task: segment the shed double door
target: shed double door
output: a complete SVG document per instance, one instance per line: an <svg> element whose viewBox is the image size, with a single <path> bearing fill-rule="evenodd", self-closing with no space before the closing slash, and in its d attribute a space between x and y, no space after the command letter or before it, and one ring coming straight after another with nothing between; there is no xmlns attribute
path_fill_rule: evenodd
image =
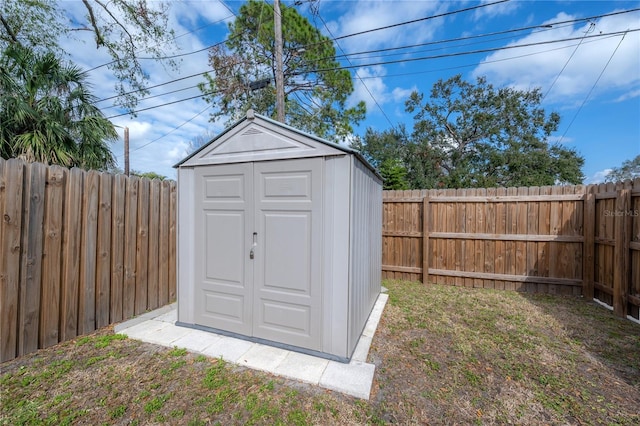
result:
<svg viewBox="0 0 640 426"><path fill-rule="evenodd" d="M195 226L196 232L195 263L196 267L195 318L197 324L244 335L314 350L320 350L321 275L322 197L322 158L314 158L209 166L196 168L196 203Z"/></svg>

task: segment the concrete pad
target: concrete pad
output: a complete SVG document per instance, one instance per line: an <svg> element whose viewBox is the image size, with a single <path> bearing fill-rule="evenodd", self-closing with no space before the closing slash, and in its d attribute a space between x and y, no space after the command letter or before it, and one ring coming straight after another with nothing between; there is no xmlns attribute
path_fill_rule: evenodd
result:
<svg viewBox="0 0 640 426"><path fill-rule="evenodd" d="M378 298L371 312L362 334L369 337L373 338L384 309L388 300L389 294L381 293Z"/></svg>
<svg viewBox="0 0 640 426"><path fill-rule="evenodd" d="M371 344L374 337L367 336L363 334L360 338L352 356L351 360L354 361L366 362Z"/></svg>
<svg viewBox="0 0 640 426"><path fill-rule="evenodd" d="M184 336L173 342L173 345L181 348L185 348L191 351L202 352L206 348L217 343L222 338L219 335L198 330L193 330L192 332Z"/></svg>
<svg viewBox="0 0 640 426"><path fill-rule="evenodd" d="M128 320L115 325L114 330L117 334L122 330L129 328L135 325L143 323L149 320L157 317L166 313L175 312L176 317L177 319L177 303L171 303L173 304L166 305L155 310L147 312Z"/></svg>
<svg viewBox="0 0 640 426"><path fill-rule="evenodd" d="M144 337L149 342L171 347L174 346L174 342L179 339L193 332L193 330L181 327L178 327L167 322L155 321L156 323L167 325L158 331L149 333Z"/></svg>
<svg viewBox="0 0 640 426"><path fill-rule="evenodd" d="M291 379L313 384L328 389L368 400L375 370L375 366L366 362L375 331L388 298L388 294L380 294L368 319L349 364L342 363L322 358L200 330L173 325L177 319L176 304L169 305L114 326L115 331L136 339L169 347L175 346L208 356L251 368L265 371Z"/></svg>
<svg viewBox="0 0 640 426"><path fill-rule="evenodd" d="M168 323L174 324L177 320L177 310L173 310L169 312L161 315L155 318L153 318L157 321L170 322Z"/></svg>
<svg viewBox="0 0 640 426"><path fill-rule="evenodd" d="M211 345L210 345L201 351L202 354L216 358L221 358L229 362L235 362L252 347L253 343L243 340L220 335L220 339Z"/></svg>
<svg viewBox="0 0 640 426"><path fill-rule="evenodd" d="M369 399L369 397L375 369L374 365L356 361L346 364L330 361L321 378L319 384L322 387L364 399Z"/></svg>
<svg viewBox="0 0 640 426"><path fill-rule="evenodd" d="M275 369L274 374L296 380L318 385L321 377L330 360L320 358L305 354L288 351L288 353L282 362Z"/></svg>
<svg viewBox="0 0 640 426"><path fill-rule="evenodd" d="M260 344L256 344L235 361L240 365L246 366L250 368L261 370L269 372L274 372L276 368L286 357L288 351L280 348Z"/></svg>
<svg viewBox="0 0 640 426"><path fill-rule="evenodd" d="M120 331L121 333L133 338L139 339L145 341L152 335L158 333L171 324L159 322L151 320L148 320L142 323L141 323Z"/></svg>

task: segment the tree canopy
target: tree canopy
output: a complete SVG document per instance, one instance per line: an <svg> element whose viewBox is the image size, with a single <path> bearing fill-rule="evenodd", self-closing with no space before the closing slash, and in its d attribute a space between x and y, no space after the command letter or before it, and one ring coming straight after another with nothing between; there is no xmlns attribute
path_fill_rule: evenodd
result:
<svg viewBox="0 0 640 426"><path fill-rule="evenodd" d="M137 104L138 98L147 94L145 87L149 76L144 72L141 60L148 58L159 60L175 49L174 32L168 28L168 3L143 0L111 0L107 2L99 0L82 0L85 15L80 19L69 12L74 3L48 0L3 0L0 4L0 50L4 50L10 45L20 45L34 50L39 53L49 52L61 57L65 53L60 43L64 38L75 38L80 32L91 31L97 49L106 49L112 60L107 66L117 79L116 92L118 96L116 103L131 110ZM174 60L162 60L171 67L178 65Z"/></svg>
<svg viewBox="0 0 640 426"><path fill-rule="evenodd" d="M380 132L370 131L354 147L361 150L364 156L378 164L390 157L399 159L407 174L410 188L449 188L511 186L535 186L561 184L579 184L583 181L582 167L585 160L574 150L548 140L558 126L561 117L555 112L548 114L539 106L542 99L541 91L537 89L523 91L512 88L495 88L483 78L478 78L475 84L465 81L458 75L446 80L440 80L433 86L429 98L415 91L406 102L407 111L414 114L414 129L409 137L403 129Z"/></svg>
<svg viewBox="0 0 640 426"><path fill-rule="evenodd" d="M85 74L76 66L62 62L52 53L37 53L30 49L19 45L11 45L4 50L0 59L0 140L0 156L5 158L18 157L26 160L66 166L76 166L87 169L104 169L115 163L107 142L117 140L117 134L112 123L106 119L98 108L93 105L95 98L90 92Z"/></svg>
<svg viewBox="0 0 640 426"><path fill-rule="evenodd" d="M284 54L283 58L285 93L285 114L287 124L318 136L336 140L352 134L352 125L364 120L365 106L363 101L351 109L346 106L347 98L353 91L353 85L349 71L338 69L340 65L335 59L335 49L331 40L322 34L292 7L281 5L283 46ZM201 86L205 99L220 106L212 115L212 119L229 116L231 121L239 119L250 109L267 116L275 117L275 103L276 95L274 86L275 72L273 8L264 2L250 0L241 7L235 21L229 25L230 34L225 45L212 48L209 55L210 64L214 71Z"/></svg>
<svg viewBox="0 0 640 426"><path fill-rule="evenodd" d="M620 167L613 168L605 177L605 181L610 182L615 182L627 180L627 179L632 180L640 178L640 154L635 157L635 158L624 161Z"/></svg>

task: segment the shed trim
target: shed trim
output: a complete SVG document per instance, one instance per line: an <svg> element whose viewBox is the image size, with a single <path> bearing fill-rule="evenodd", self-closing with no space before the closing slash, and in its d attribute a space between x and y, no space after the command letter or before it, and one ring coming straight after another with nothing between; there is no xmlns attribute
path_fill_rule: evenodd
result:
<svg viewBox="0 0 640 426"><path fill-rule="evenodd" d="M328 146L354 156L369 169L370 169L377 178L382 182L383 178L375 168L357 151L351 148L330 141L300 130L262 115L256 113L252 110L248 110L246 116L240 119L227 128L211 140L173 166L174 168L178 168L191 159L199 154L240 125L248 121L252 121L261 120L284 129Z"/></svg>

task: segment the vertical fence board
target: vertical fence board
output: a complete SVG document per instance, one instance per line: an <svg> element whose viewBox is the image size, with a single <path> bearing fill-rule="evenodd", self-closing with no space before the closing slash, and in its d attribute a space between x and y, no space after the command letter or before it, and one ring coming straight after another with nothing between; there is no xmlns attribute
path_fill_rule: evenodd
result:
<svg viewBox="0 0 640 426"><path fill-rule="evenodd" d="M39 337L40 297L42 265L42 252L44 209L44 193L47 171L46 167L42 164L34 163L25 167L23 199L24 203L24 209L22 217L22 243L20 285L20 291L19 295L20 305L18 323L18 347L17 356L35 351L38 347Z"/></svg>
<svg viewBox="0 0 640 426"><path fill-rule="evenodd" d="M158 288L158 302L160 306L166 305L169 301L169 281L168 277L169 249L169 218L170 214L169 209L163 207L169 205L170 189L169 181L161 181L160 206L159 210L160 214L159 229L159 255Z"/></svg>
<svg viewBox="0 0 640 426"><path fill-rule="evenodd" d="M506 241L505 244L504 261L505 269L505 273L511 275L515 274L515 241ZM512 234L516 233L517 222L516 209L516 203L505 203L506 225L506 234ZM506 281L508 282L504 282L504 289L509 290L515 290L515 286L513 282ZM507 189L507 196L514 196L517 192L516 188L511 187Z"/></svg>
<svg viewBox="0 0 640 426"><path fill-rule="evenodd" d="M1 332L0 345L0 362L12 359L17 355L17 344L19 300L21 237L24 167L21 161L9 160L4 162L0 172L4 171L4 178L0 185L0 191L3 195L2 223L3 227L1 244L3 256L0 260L0 328Z"/></svg>
<svg viewBox="0 0 640 426"><path fill-rule="evenodd" d="M515 241L515 275L523 276L527 275L527 261L526 257L527 251L527 245L525 241ZM528 229L527 223L528 213L528 203L525 201L516 203L516 210L515 214L516 220L516 233L520 235L527 235ZM525 197L529 195L529 189L526 187L519 187L517 190L517 195ZM518 282L514 284L516 290L523 291L529 290L526 282L525 283Z"/></svg>
<svg viewBox="0 0 640 426"><path fill-rule="evenodd" d="M113 177L111 217L111 271L110 294L110 313L109 315L111 323L118 322L124 320L123 316L124 270L125 230L126 189L127 185L126 176L120 174Z"/></svg>
<svg viewBox="0 0 640 426"><path fill-rule="evenodd" d="M583 295L588 300L594 299L594 268L595 256L594 252L595 248L595 236L596 210L594 188L589 188L586 193L583 208L583 236L584 240L583 247Z"/></svg>
<svg viewBox="0 0 640 426"><path fill-rule="evenodd" d="M57 344L59 340L59 330L61 283L61 258L64 198L64 187L67 170L58 166L52 166L48 170L45 194L44 219L43 264L40 323L40 347L45 348Z"/></svg>
<svg viewBox="0 0 640 426"><path fill-rule="evenodd" d="M430 264L429 257L429 230L428 226L429 222L429 209L430 209L428 196L425 196L423 200L423 218L422 216L423 224L423 241L422 276L422 282L426 284L429 282L429 270Z"/></svg>
<svg viewBox="0 0 640 426"><path fill-rule="evenodd" d="M538 247L538 242L527 242L526 247L526 261L527 275L535 277L540 276L538 269L537 259ZM527 202L527 227L526 233L529 235L538 235L538 230L539 202ZM529 282L525 287L528 292L533 292L537 291L537 284ZM529 195L534 196L539 195L539 187L529 187Z"/></svg>
<svg viewBox="0 0 640 426"><path fill-rule="evenodd" d="M158 295L159 283L159 245L160 203L160 181L156 179L150 182L149 205L149 226L148 263L147 267L148 273L148 292L147 309L156 309L159 305Z"/></svg>
<svg viewBox="0 0 640 426"><path fill-rule="evenodd" d="M60 309L60 337L62 341L76 337L78 333L78 309L80 278L80 267L81 247L82 201L84 177L84 171L75 168L68 171L67 178L64 209L65 213L64 222L64 229L62 243L62 293Z"/></svg>
<svg viewBox="0 0 640 426"><path fill-rule="evenodd" d="M631 230L630 226L631 222L630 208L631 202L631 189L620 189L618 191L615 203L615 236L614 259L613 294L613 306L615 314L622 317L626 317L628 309L626 297L628 292L629 274L629 246Z"/></svg>
<svg viewBox="0 0 640 426"><path fill-rule="evenodd" d="M112 176L107 174L100 174L100 181L97 235L97 248L95 306L96 327L100 328L109 324L110 305L111 253L111 224L112 220L111 209L112 183Z"/></svg>
<svg viewBox="0 0 640 426"><path fill-rule="evenodd" d="M147 292L148 286L148 271L149 233L149 181L146 179L141 179L139 183L138 192L138 201L136 257L136 277L135 300L135 315L139 315L147 310L148 296Z"/></svg>
<svg viewBox="0 0 640 426"><path fill-rule="evenodd" d="M484 264L481 270L482 272L491 273L495 273L495 266L496 242L488 240L484 242L484 256L485 254ZM496 226L497 222L496 211L496 207L495 203L487 203L484 205L485 213L485 228L481 232L492 234L496 234ZM484 280L483 285L487 288L504 288L504 284L502 281ZM497 192L496 188L487 188L487 196L495 196Z"/></svg>
<svg viewBox="0 0 640 426"><path fill-rule="evenodd" d="M135 312L136 282L137 226L138 197L139 177L129 177L126 187L125 205L126 204L124 239L124 271L123 294L123 319L128 319L134 316Z"/></svg>
<svg viewBox="0 0 640 426"><path fill-rule="evenodd" d="M98 219L100 174L95 171L90 171L85 175L82 208L82 231L81 242L82 246L80 256L80 278L79 295L78 318L78 334L86 334L95 330L95 304L96 282L97 238L97 231Z"/></svg>

